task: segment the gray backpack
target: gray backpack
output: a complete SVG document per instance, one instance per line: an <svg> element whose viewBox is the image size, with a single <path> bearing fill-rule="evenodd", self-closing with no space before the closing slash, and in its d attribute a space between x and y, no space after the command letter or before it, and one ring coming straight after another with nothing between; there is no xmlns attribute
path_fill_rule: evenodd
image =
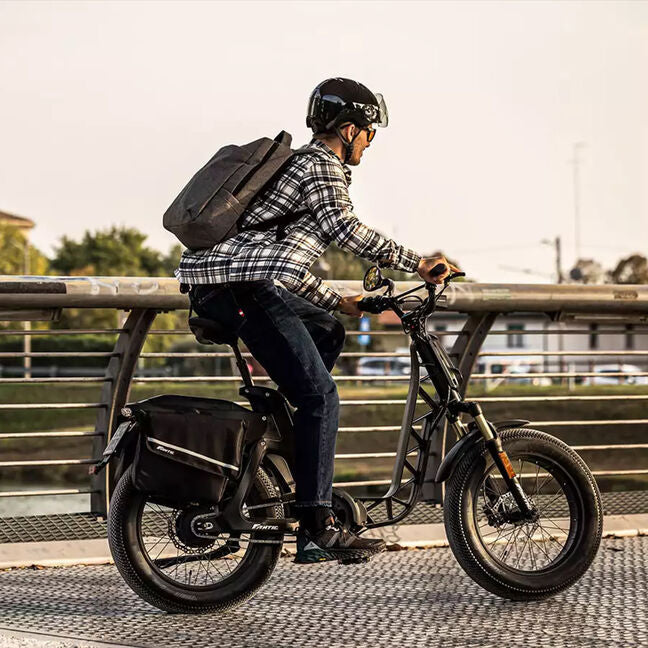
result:
<svg viewBox="0 0 648 648"><path fill-rule="evenodd" d="M177 237L186 248L193 249L209 248L234 236L239 232L238 221L246 208L278 175L293 156L298 153L290 148L292 136L283 130L275 139L262 138L242 146L231 145L221 148L192 178L164 213L163 226ZM265 230L276 225L283 226L301 217L304 213L297 213L271 219L245 229Z"/></svg>

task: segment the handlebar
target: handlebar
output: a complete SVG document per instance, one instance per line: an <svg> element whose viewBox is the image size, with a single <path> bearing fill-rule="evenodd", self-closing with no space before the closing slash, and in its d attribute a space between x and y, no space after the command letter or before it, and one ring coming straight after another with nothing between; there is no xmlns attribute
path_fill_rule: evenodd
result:
<svg viewBox="0 0 648 648"><path fill-rule="evenodd" d="M403 314L397 306L398 299L420 288L416 288L407 292L400 296L393 297L382 295L371 297L365 297L357 302L359 310L374 314L379 314L389 309L393 309ZM452 279L465 276L465 272L456 272L447 276L444 281L444 290ZM431 273L434 276L440 275L446 268L446 264L440 263L432 268ZM436 292L436 284L426 282L424 285L430 293L430 299L434 300Z"/></svg>
<svg viewBox="0 0 648 648"><path fill-rule="evenodd" d="M374 297L366 297L358 301L358 307L361 311L375 314L379 314L386 310L388 310L391 306L389 298L381 296Z"/></svg>
<svg viewBox="0 0 648 648"><path fill-rule="evenodd" d="M443 263L439 263L434 266L430 271L430 275L435 277L441 275L446 269L446 265ZM467 276L465 272L451 272L444 280L445 286L454 279Z"/></svg>

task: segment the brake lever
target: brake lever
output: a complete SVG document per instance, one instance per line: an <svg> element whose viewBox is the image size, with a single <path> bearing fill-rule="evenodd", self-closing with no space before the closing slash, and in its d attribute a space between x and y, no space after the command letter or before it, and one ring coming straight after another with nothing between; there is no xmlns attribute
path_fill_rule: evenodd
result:
<svg viewBox="0 0 648 648"><path fill-rule="evenodd" d="M452 273L445 278L444 283L446 286L453 280L457 278L463 277L467 276L465 272L454 272L456 273Z"/></svg>

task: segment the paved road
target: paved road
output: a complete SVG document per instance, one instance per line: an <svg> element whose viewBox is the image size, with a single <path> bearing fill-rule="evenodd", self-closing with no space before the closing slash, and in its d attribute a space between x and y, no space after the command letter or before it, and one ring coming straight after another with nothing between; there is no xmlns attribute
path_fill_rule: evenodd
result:
<svg viewBox="0 0 648 648"><path fill-rule="evenodd" d="M435 648L524 646L529 647L648 647L648 537L637 537L604 541L591 571L569 591L546 601L529 604L506 602L485 592L463 574L448 549L389 552L376 557L368 566L343 566L333 563L299 567L284 557L271 580L252 601L227 614L202 616L168 615L149 606L128 589L113 566L18 569L0 573L0 646L36 646L33 637L21 639L1 635L1 628L44 633L50 637L49 647L80 645L71 639L156 648L205 646L259 648L321 648L401 646Z"/></svg>

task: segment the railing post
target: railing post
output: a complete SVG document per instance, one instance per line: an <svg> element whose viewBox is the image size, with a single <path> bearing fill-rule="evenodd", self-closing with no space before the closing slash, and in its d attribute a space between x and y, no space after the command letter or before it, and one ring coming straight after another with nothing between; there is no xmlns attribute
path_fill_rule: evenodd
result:
<svg viewBox="0 0 648 648"><path fill-rule="evenodd" d="M456 359L456 365L462 373L463 381L460 387L461 396L465 395L468 383L482 345L490 330L498 314L490 312L475 312L469 316L455 342L449 355ZM453 444L455 439L449 439L447 421L443 420L439 423L432 437L432 443L430 449L430 457L427 467L421 494L421 500L430 503L439 504L443 503L445 485L435 483L436 472L446 453Z"/></svg>
<svg viewBox="0 0 648 648"><path fill-rule="evenodd" d="M133 376L139 356L149 330L158 310L147 308L132 308L114 347L115 355L111 358L106 369L101 395L102 407L98 410L95 429L99 436L93 437L93 458L100 457L113 432L117 415L128 399ZM109 500L113 486L108 465L105 470L98 475L92 476L91 485L94 492L91 495L91 511L103 517L107 515Z"/></svg>

